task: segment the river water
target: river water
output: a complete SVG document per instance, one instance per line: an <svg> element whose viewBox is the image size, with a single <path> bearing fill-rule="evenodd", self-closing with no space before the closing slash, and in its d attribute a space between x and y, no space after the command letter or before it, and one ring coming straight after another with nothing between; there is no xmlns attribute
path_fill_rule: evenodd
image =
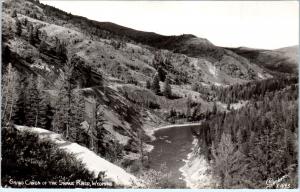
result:
<svg viewBox="0 0 300 192"><path fill-rule="evenodd" d="M149 144L154 146L153 150L150 153L150 166L152 169L159 170L161 169L161 165L165 164L166 166L167 172L171 174L171 178L173 182L181 186L185 187L185 182L179 170L185 164L184 160L186 159L188 154L192 151L192 146L193 138L191 130L191 127L200 126L198 125L183 125L179 127L178 126L162 129L155 131L154 136L157 138Z"/></svg>

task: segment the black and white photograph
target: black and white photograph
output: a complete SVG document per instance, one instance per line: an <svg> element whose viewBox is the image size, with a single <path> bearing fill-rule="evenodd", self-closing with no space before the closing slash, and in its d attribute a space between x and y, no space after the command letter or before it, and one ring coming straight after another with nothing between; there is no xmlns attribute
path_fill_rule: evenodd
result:
<svg viewBox="0 0 300 192"><path fill-rule="evenodd" d="M1 41L1 188L49 188L160 189L298 189L298 117L299 1L139 1L29 0L2 0Z"/></svg>

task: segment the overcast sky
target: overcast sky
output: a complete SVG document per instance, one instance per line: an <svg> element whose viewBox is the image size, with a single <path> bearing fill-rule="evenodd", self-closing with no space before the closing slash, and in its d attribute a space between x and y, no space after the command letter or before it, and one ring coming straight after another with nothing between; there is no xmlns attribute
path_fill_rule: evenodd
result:
<svg viewBox="0 0 300 192"><path fill-rule="evenodd" d="M257 48L273 49L298 44L299 32L299 16L298 1L248 1L244 2L240 1L209 1L184 1L167 1L163 2L159 1L50 1L40 1L43 3L48 4L76 15L80 15L98 21L107 21L111 22L138 30L155 32L160 34L167 35L193 34L199 37L206 38L217 46L236 47L243 46Z"/></svg>

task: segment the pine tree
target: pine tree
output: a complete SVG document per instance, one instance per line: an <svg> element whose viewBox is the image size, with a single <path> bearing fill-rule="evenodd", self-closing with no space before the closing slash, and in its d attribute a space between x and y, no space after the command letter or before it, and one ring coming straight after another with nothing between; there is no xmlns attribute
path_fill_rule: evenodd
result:
<svg viewBox="0 0 300 192"><path fill-rule="evenodd" d="M40 31L39 33L39 28L37 27L35 27L33 31L33 37L35 41L35 42L39 42L40 40L39 35Z"/></svg>
<svg viewBox="0 0 300 192"><path fill-rule="evenodd" d="M22 32L22 25L19 19L17 17L16 19L16 32L17 36L21 36Z"/></svg>
<svg viewBox="0 0 300 192"><path fill-rule="evenodd" d="M47 49L47 42L46 44L45 40L42 40L40 43L39 48L40 53L41 52L45 52Z"/></svg>
<svg viewBox="0 0 300 192"><path fill-rule="evenodd" d="M2 95L1 100L2 101L1 106L1 121L3 126L4 126L10 123L14 114L15 110L16 102L18 99L17 88L18 76L17 72L13 69L11 63L9 63L4 74L3 73L1 81L2 87L1 91Z"/></svg>
<svg viewBox="0 0 300 192"><path fill-rule="evenodd" d="M24 78L20 78L20 80L17 85L17 91L18 99L17 99L14 111L15 111L13 115L13 122L18 125L24 125L26 121L26 116L25 118L26 112L26 106L27 102L26 101L28 96L28 92L26 91L27 85L27 79L23 77Z"/></svg>
<svg viewBox="0 0 300 192"><path fill-rule="evenodd" d="M139 146L140 159L142 167L144 164L144 154L145 156L144 152L144 148L143 146L144 144L142 132L140 129L138 132Z"/></svg>
<svg viewBox="0 0 300 192"><path fill-rule="evenodd" d="M6 33L8 38L14 38L14 33L12 28L12 24L11 21L8 21L8 22L7 26L8 24L7 31Z"/></svg>
<svg viewBox="0 0 300 192"><path fill-rule="evenodd" d="M37 123L39 115L39 104L41 99L40 96L39 91L37 87L37 78L32 75L27 79L28 82L27 86L25 90L25 91L27 95L25 103L25 109L26 113L25 114L25 118L26 120L25 125L30 126L37 126Z"/></svg>
<svg viewBox="0 0 300 192"><path fill-rule="evenodd" d="M56 39L56 52L57 56L58 56L64 61L62 62L67 62L68 58L67 57L68 52L67 54L67 45L66 43L61 41L57 38Z"/></svg>
<svg viewBox="0 0 300 192"><path fill-rule="evenodd" d="M28 36L28 42L33 45L35 44L35 38L34 40L35 36L34 38L34 33L33 29L34 31L32 24L28 24L27 26Z"/></svg>
<svg viewBox="0 0 300 192"><path fill-rule="evenodd" d="M35 120L34 125L35 127L39 127L51 130L51 122L49 126L49 121L53 121L52 120L51 111L48 110L51 110L50 98L47 94L47 93L43 91L45 89L42 77L38 75L37 77L31 77L34 82L35 83L29 83L28 86L29 92L36 93L31 95L28 99L31 106L29 111L34 114L35 114Z"/></svg>
<svg viewBox="0 0 300 192"><path fill-rule="evenodd" d="M95 114L96 126L96 144L97 152L102 155L105 155L104 134L105 136L104 127L105 122L104 119L104 112L102 108L101 110L101 106L97 101L96 106Z"/></svg>
<svg viewBox="0 0 300 192"><path fill-rule="evenodd" d="M46 129L51 130L51 124L53 116L53 110L50 103L50 98L40 89L37 91L39 92L38 101L37 108L38 106L36 118L35 127L40 127Z"/></svg>
<svg viewBox="0 0 300 192"><path fill-rule="evenodd" d="M212 153L214 160L214 172L219 176L221 188L226 188L230 187L231 176L232 166L234 165L235 161L235 155L234 155L236 150L234 144L233 144L231 139L231 135L223 133L221 137L221 138L220 142L216 148L213 144L212 149Z"/></svg>
<svg viewBox="0 0 300 192"><path fill-rule="evenodd" d="M151 84L149 80L146 80L146 87L147 89L151 89Z"/></svg>
<svg viewBox="0 0 300 192"><path fill-rule="evenodd" d="M23 25L26 26L27 26L28 22L28 19L26 17L23 21Z"/></svg>
<svg viewBox="0 0 300 192"><path fill-rule="evenodd" d="M212 114L216 115L217 113L217 106L215 101L213 104Z"/></svg>
<svg viewBox="0 0 300 192"><path fill-rule="evenodd" d="M164 92L165 97L170 98L172 97L172 91L170 83L170 78L171 77L167 76L165 81Z"/></svg>
<svg viewBox="0 0 300 192"><path fill-rule="evenodd" d="M44 124L45 129L53 131L52 128L52 124L54 117L54 109L51 105L49 99L46 100L45 115L45 119L44 117L45 122L41 124Z"/></svg>
<svg viewBox="0 0 300 192"><path fill-rule="evenodd" d="M64 135L67 139L76 140L77 134L77 130L81 125L79 124L83 121L84 105L84 99L81 93L76 93L75 91L76 85L74 77L73 78L74 72L74 63L70 62L72 59L64 66L64 72L62 76L61 83L63 86L59 89L59 93L55 111L53 124L55 131L65 134Z"/></svg>
<svg viewBox="0 0 300 192"><path fill-rule="evenodd" d="M159 85L160 80L158 74L156 73L153 79L152 85L152 89L154 92L154 93L158 95L159 93L160 95L160 83Z"/></svg>
<svg viewBox="0 0 300 192"><path fill-rule="evenodd" d="M12 11L11 17L15 18L16 16L17 18L17 13L15 9Z"/></svg>
<svg viewBox="0 0 300 192"><path fill-rule="evenodd" d="M56 105L55 118L55 125L54 123L55 128L58 131L64 134L67 139L69 138L69 133L71 117L72 91L75 88L71 81L72 76L73 72L73 66L69 63L67 63L64 68L64 72L62 75L61 84L62 86L59 91L58 98Z"/></svg>
<svg viewBox="0 0 300 192"><path fill-rule="evenodd" d="M158 73L159 78L163 83L165 80L167 75L163 68L160 66L159 66L157 71Z"/></svg>
<svg viewBox="0 0 300 192"><path fill-rule="evenodd" d="M70 120L69 133L72 139L76 141L77 133L79 131L79 127L81 127L81 123L84 121L85 103L84 96L79 92L75 93L73 90L73 94L71 96L71 103L69 116ZM94 130L90 130L87 134L92 134ZM93 148L93 141L89 147Z"/></svg>
<svg viewBox="0 0 300 192"><path fill-rule="evenodd" d="M191 102L191 97L189 94L187 100L186 106L187 104L186 108L187 107L186 113L186 117L189 119L191 116L191 104L192 100Z"/></svg>
<svg viewBox="0 0 300 192"><path fill-rule="evenodd" d="M230 102L228 102L227 105L227 110L230 111L231 110L230 106Z"/></svg>
<svg viewBox="0 0 300 192"><path fill-rule="evenodd" d="M194 111L193 110L192 118L193 120L197 120L199 113L201 113L201 103L197 104L197 105Z"/></svg>

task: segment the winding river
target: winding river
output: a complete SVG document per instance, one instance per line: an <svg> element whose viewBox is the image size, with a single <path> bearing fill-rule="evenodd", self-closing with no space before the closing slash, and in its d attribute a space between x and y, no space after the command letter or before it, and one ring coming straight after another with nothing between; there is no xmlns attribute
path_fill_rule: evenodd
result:
<svg viewBox="0 0 300 192"><path fill-rule="evenodd" d="M154 146L153 150L150 153L150 167L156 170L160 170L162 165L165 164L167 171L171 176L172 181L180 186L184 187L186 186L180 171L179 170L185 163L184 161L192 150L193 134L192 136L191 128L194 127L199 126L199 122L198 124L192 124L172 125L167 128L159 129L154 132L155 140L149 143Z"/></svg>

